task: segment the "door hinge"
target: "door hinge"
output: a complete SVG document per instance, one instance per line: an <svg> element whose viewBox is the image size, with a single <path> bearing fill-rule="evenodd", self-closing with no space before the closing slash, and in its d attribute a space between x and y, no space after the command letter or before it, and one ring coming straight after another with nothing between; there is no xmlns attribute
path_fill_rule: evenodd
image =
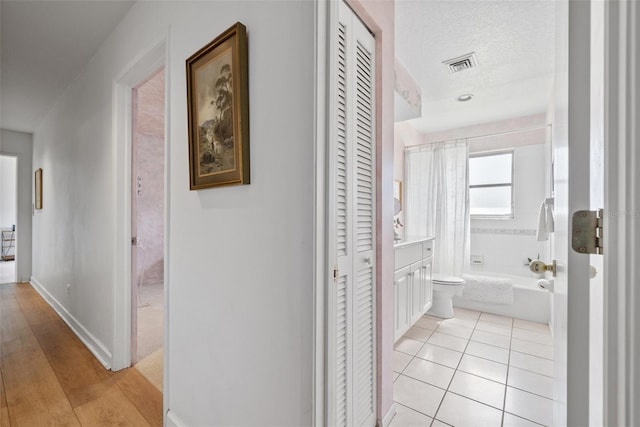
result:
<svg viewBox="0 0 640 427"><path fill-rule="evenodd" d="M572 247L575 252L586 254L603 254L603 222L604 210L600 209L597 211L591 211L583 210L574 212L572 219Z"/></svg>
<svg viewBox="0 0 640 427"><path fill-rule="evenodd" d="M339 273L338 267L339 266L335 265L333 271L333 277L334 283L337 282L338 277Z"/></svg>
<svg viewBox="0 0 640 427"><path fill-rule="evenodd" d="M131 238L131 242L132 246L137 246L137 236L132 236Z"/></svg>

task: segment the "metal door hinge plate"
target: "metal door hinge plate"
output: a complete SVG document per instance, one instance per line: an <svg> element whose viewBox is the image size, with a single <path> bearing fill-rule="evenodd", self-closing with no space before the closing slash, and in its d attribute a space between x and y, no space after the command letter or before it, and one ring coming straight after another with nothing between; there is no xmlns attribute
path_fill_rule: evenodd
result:
<svg viewBox="0 0 640 427"><path fill-rule="evenodd" d="M586 254L603 254L603 219L604 211L601 209L597 211L591 211L583 210L575 212L572 217L572 247L575 252Z"/></svg>

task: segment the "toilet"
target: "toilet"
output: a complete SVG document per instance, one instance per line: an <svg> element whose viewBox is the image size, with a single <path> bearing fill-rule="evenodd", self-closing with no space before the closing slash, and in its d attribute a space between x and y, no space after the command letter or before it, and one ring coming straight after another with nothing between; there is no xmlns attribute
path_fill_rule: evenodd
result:
<svg viewBox="0 0 640 427"><path fill-rule="evenodd" d="M444 275L434 274L432 278L433 288L433 299L431 308L426 313L430 315L443 318L450 318L454 317L452 298L455 295L460 295L464 286L465 281L461 277Z"/></svg>

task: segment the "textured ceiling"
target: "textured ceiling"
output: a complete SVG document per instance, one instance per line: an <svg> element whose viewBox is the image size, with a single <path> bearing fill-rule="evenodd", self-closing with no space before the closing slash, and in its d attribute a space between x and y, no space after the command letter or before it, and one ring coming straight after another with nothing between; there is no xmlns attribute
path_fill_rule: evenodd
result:
<svg viewBox="0 0 640 427"><path fill-rule="evenodd" d="M551 94L554 51L554 2L549 0L464 1L396 0L396 55L422 87L423 118L411 122L419 131L428 132L545 111ZM107 36L131 7L132 1L19 1L1 0L0 5L1 23L0 126L7 129L32 132ZM441 61L475 51L479 64L478 68L455 74L449 73ZM454 98L463 93L472 93L476 96L468 103L458 103Z"/></svg>
<svg viewBox="0 0 640 427"><path fill-rule="evenodd" d="M0 67L0 127L7 129L28 132L32 132L68 86L79 73L100 45L120 21L132 5L132 1L15 1L1 0L0 5L1 25L0 32L1 42Z"/></svg>
<svg viewBox="0 0 640 427"><path fill-rule="evenodd" d="M552 91L555 51L555 3L549 0L460 1L398 0L396 4L396 55L420 85L422 90L422 117L411 122L418 131L427 132L498 120L546 111ZM452 75L442 62L471 52L476 52L478 66ZM456 101L457 95L473 93L475 98L465 103Z"/></svg>

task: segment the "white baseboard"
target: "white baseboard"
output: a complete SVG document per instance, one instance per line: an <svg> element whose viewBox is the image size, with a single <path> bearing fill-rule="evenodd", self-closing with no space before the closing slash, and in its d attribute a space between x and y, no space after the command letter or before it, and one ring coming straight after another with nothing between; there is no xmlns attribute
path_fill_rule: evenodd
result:
<svg viewBox="0 0 640 427"><path fill-rule="evenodd" d="M113 356L106 346L95 337L54 297L32 276L29 282L32 286L49 304L85 345L101 363L107 369L111 369L110 364Z"/></svg>
<svg viewBox="0 0 640 427"><path fill-rule="evenodd" d="M181 421L175 414L175 413L170 410L166 412L165 425L167 427L186 427L186 424Z"/></svg>
<svg viewBox="0 0 640 427"><path fill-rule="evenodd" d="M396 407L395 403L392 403L391 407L389 409L382 419L380 420L379 421L379 427L388 427L396 413Z"/></svg>

